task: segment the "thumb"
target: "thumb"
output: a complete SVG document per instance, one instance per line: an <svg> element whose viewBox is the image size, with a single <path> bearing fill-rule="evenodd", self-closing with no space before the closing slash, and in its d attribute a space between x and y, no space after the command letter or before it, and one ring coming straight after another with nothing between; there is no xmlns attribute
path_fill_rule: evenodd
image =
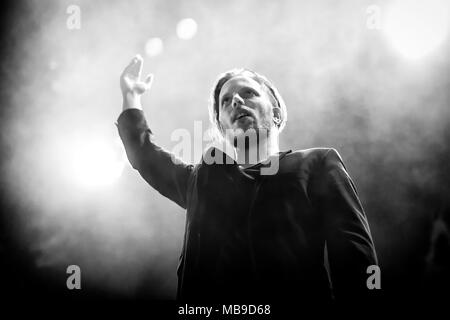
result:
<svg viewBox="0 0 450 320"><path fill-rule="evenodd" d="M148 74L146 78L144 83L145 83L146 90L149 90L151 87L153 82L154 76L153 74Z"/></svg>
<svg viewBox="0 0 450 320"><path fill-rule="evenodd" d="M149 74L146 78L145 81L141 81L137 83L136 83L135 87L136 91L138 94L142 94L150 89L153 81L153 74Z"/></svg>

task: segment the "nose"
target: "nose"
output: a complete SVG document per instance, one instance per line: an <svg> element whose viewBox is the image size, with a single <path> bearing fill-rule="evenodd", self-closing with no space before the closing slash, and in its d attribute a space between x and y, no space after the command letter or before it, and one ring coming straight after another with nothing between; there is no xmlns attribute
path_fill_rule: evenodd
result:
<svg viewBox="0 0 450 320"><path fill-rule="evenodd" d="M234 109L235 108L239 105L243 105L244 104L244 100L240 97L240 95L236 93L233 97L232 101L232 105Z"/></svg>

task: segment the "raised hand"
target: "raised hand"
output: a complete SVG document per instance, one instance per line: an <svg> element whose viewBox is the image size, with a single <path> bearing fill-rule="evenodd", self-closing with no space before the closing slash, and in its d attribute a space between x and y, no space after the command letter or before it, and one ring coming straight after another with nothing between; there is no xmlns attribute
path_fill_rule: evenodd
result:
<svg viewBox="0 0 450 320"><path fill-rule="evenodd" d="M136 55L132 60L129 65L125 68L120 78L120 85L123 97L123 110L127 109L132 108L142 109L141 100L141 96L145 91L150 90L153 79L153 74L149 74L144 81L140 81L141 73L142 73L143 59L140 55Z"/></svg>

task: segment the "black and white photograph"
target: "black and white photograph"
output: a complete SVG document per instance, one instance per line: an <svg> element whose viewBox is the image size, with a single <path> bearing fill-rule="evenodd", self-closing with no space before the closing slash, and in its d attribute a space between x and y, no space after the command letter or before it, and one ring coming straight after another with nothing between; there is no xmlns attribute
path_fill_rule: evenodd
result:
<svg viewBox="0 0 450 320"><path fill-rule="evenodd" d="M373 314L388 315L390 310L411 313L447 309L450 289L450 2L445 0L107 0L27 0L1 3L1 75L0 276L1 304L16 311L97 308L102 312L121 307L127 318L135 318L126 312L144 309L146 319L283 319L308 318L307 309L316 317L341 314L362 318Z"/></svg>

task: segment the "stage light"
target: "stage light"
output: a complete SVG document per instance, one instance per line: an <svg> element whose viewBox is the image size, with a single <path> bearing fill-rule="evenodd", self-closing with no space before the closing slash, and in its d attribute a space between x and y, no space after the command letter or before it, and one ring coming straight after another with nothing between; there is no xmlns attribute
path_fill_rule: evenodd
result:
<svg viewBox="0 0 450 320"><path fill-rule="evenodd" d="M448 30L448 16L449 5L443 0L420 0L410 1L403 0L396 2L388 9L384 25L384 29L392 44L401 54L410 59L416 59L424 56L428 54L438 47L446 38Z"/></svg>
<svg viewBox="0 0 450 320"><path fill-rule="evenodd" d="M180 39L187 40L188 40L194 37L197 32L198 27L196 21L190 18L186 18L179 21L176 28L177 35Z"/></svg>
<svg viewBox="0 0 450 320"><path fill-rule="evenodd" d="M56 70L58 67L59 66L57 61L53 60L50 60L48 64L49 69L52 71Z"/></svg>
<svg viewBox="0 0 450 320"><path fill-rule="evenodd" d="M120 147L117 142L113 145L104 141L86 139L85 141L77 140L70 143L64 155L65 169L65 176L74 182L79 186L87 188L94 188L106 186L114 182L121 174L124 168L125 162L121 154Z"/></svg>
<svg viewBox="0 0 450 320"><path fill-rule="evenodd" d="M145 52L148 57L154 57L160 55L163 51L164 47L163 42L160 38L154 37L156 38L152 38L148 39L145 45Z"/></svg>

